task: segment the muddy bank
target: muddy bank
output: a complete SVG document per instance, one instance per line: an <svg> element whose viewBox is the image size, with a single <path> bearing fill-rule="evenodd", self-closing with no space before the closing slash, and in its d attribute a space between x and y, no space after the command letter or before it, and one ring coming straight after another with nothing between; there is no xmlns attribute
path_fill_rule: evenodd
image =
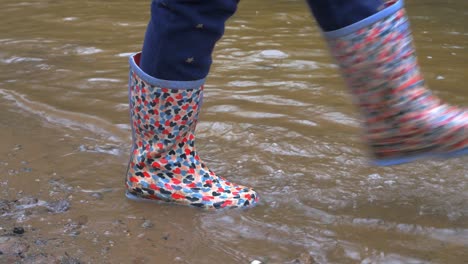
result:
<svg viewBox="0 0 468 264"><path fill-rule="evenodd" d="M0 172L1 176L0 189L0 263L116 263L112 256L114 247L125 248L134 241L151 241L157 253L157 247L177 250L177 246L172 243L176 238L171 234L171 230L165 230L156 237L146 238L148 230L155 230L153 222L141 216L125 215L112 215L102 216L96 215L96 207L110 207L126 202L123 196L123 175L117 175L111 184L106 184L105 180L99 179L99 175L81 176L75 181L84 168L109 164L109 173L122 174L125 169L125 163L120 157L110 154L117 147L104 144L100 145L99 139L83 136L76 137L72 131L48 128L44 120L29 118L27 113L17 113L8 111L5 107L13 107L12 102L1 101L0 107L3 113L11 112L0 120L0 137L2 141L2 148L0 152ZM124 263L143 263L147 257L131 253L122 251L126 257ZM173 258L165 254L159 258L165 259L170 262ZM92 184L97 189L89 189L87 183L93 180ZM111 201L110 194L120 198L116 201ZM124 238L125 243L117 242L115 238Z"/></svg>

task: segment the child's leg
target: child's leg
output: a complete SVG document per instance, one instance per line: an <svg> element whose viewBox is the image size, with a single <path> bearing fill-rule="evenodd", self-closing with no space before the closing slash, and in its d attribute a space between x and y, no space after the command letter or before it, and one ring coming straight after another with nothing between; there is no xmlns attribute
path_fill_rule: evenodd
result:
<svg viewBox="0 0 468 264"><path fill-rule="evenodd" d="M211 55L216 42L221 38L224 32L225 21L236 12L238 0L153 0L151 7L151 18L148 25L143 46L141 62L140 66L144 72L156 78L168 80L186 81L204 79L207 75L212 61Z"/></svg>
<svg viewBox="0 0 468 264"><path fill-rule="evenodd" d="M367 139L377 165L392 165L429 157L448 158L468 154L468 110L444 104L427 89L419 69L414 50L408 19L405 13L402 0L386 1L382 7L378 0L307 0L323 31L331 51L342 71L344 77L364 116Z"/></svg>
<svg viewBox="0 0 468 264"><path fill-rule="evenodd" d="M133 147L126 179L127 197L134 200L158 200L207 209L234 208L254 206L258 200L256 192L250 188L230 182L224 178L217 176L201 159L195 147L195 131L203 99L203 84L211 64L211 56L215 43L223 34L225 21L236 11L237 0L154 0L152 7L152 15L147 32L142 55L136 54L130 58L129 96L131 121L133 134Z"/></svg>

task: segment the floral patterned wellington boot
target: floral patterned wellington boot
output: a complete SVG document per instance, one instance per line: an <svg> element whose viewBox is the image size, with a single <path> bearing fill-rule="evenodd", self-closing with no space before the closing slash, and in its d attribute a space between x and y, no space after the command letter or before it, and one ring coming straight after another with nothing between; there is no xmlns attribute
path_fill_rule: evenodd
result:
<svg viewBox="0 0 468 264"><path fill-rule="evenodd" d="M134 200L158 200L208 209L249 207L255 205L259 199L256 192L249 188L232 183L212 172L200 159L195 148L195 131L203 95L203 80L193 81L167 81L154 78L143 72L139 67L140 53L130 57L129 99L133 136L133 148L126 179L127 197Z"/></svg>
<svg viewBox="0 0 468 264"><path fill-rule="evenodd" d="M422 158L448 158L468 154L468 110L464 108L458 108L443 103L426 88L418 66L413 46L408 20L403 7L403 1L389 1L383 10L366 19L341 29L324 33L332 53L339 65L358 106L363 114L365 119L366 139L370 146L376 165L386 166L408 162Z"/></svg>

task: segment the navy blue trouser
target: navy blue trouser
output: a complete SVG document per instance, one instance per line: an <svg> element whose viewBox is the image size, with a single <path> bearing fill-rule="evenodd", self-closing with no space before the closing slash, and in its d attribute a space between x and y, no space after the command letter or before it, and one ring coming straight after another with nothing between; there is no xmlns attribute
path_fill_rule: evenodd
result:
<svg viewBox="0 0 468 264"><path fill-rule="evenodd" d="M148 74L159 79L179 81L189 81L202 79L207 76L212 62L211 55L217 41L223 36L226 20L235 13L239 0L153 0L151 6L151 18L148 25L143 46L140 67ZM382 6L384 0L306 0L312 13L323 31L331 31L345 27L377 13Z"/></svg>

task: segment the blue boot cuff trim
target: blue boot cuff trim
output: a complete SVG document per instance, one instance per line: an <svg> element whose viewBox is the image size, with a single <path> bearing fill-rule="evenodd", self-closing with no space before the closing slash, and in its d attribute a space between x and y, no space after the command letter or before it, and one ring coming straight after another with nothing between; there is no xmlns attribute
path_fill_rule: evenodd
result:
<svg viewBox="0 0 468 264"><path fill-rule="evenodd" d="M424 159L446 159L460 157L466 155L468 155L468 148L463 149L451 152L445 153L431 154L433 153L423 154L412 156L402 157L393 159L375 160L372 161L372 164L378 166L389 166L402 164Z"/></svg>
<svg viewBox="0 0 468 264"><path fill-rule="evenodd" d="M159 87L163 88L178 89L195 89L201 87L205 82L205 78L203 79L191 81L176 81L159 79L151 76L144 72L139 66L140 59L141 53L135 53L129 57L129 62L131 70L135 72L141 79L150 85Z"/></svg>
<svg viewBox="0 0 468 264"><path fill-rule="evenodd" d="M387 7L381 11L375 14L360 21L340 29L332 31L327 32L323 32L323 34L326 38L331 39L339 38L347 35L357 31L360 29L373 24L378 21L397 12L398 10L402 9L404 5L403 0L398 0L392 5Z"/></svg>

